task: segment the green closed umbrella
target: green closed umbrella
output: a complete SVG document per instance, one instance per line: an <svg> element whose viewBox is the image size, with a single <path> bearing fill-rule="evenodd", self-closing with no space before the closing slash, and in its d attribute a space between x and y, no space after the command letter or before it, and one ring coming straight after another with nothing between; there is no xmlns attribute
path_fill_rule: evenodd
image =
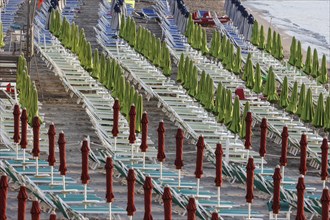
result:
<svg viewBox="0 0 330 220"><path fill-rule="evenodd" d="M214 30L212 34L211 43L209 51L211 56L214 57L215 57L214 53L216 46L217 39L216 39L217 37L216 32L218 31Z"/></svg>
<svg viewBox="0 0 330 220"><path fill-rule="evenodd" d="M246 71L247 75L247 79L246 84L247 88L252 89L254 86L255 81L254 76L255 75L254 72L253 65L251 59L249 59L247 64L246 66L247 70Z"/></svg>
<svg viewBox="0 0 330 220"><path fill-rule="evenodd" d="M321 92L318 98L318 101L314 116L312 123L314 127L320 128L324 126L324 118L325 114L323 94Z"/></svg>
<svg viewBox="0 0 330 220"><path fill-rule="evenodd" d="M306 91L305 84L303 83L300 89L299 98L297 106L298 106L296 113L299 116L301 116L303 107L305 104Z"/></svg>
<svg viewBox="0 0 330 220"><path fill-rule="evenodd" d="M255 20L253 26L252 30L252 34L251 43L256 46L260 45L259 44L259 35L258 24L257 20Z"/></svg>
<svg viewBox="0 0 330 220"><path fill-rule="evenodd" d="M298 98L298 85L297 81L295 81L291 94L290 100L287 107L286 106L286 110L290 113L291 113L295 114L297 110Z"/></svg>
<svg viewBox="0 0 330 220"><path fill-rule="evenodd" d="M239 98L240 97L236 96L234 101L233 114L232 119L229 125L228 129L234 133L237 134L240 132L240 107Z"/></svg>
<svg viewBox="0 0 330 220"><path fill-rule="evenodd" d="M284 58L283 49L281 37L279 33L277 35L277 44L276 57L277 59L282 60Z"/></svg>
<svg viewBox="0 0 330 220"><path fill-rule="evenodd" d="M99 78L100 70L99 55L99 54L97 47L94 51L93 67L93 69L92 74L91 74L93 78Z"/></svg>
<svg viewBox="0 0 330 220"><path fill-rule="evenodd" d="M314 106L312 98L312 92L310 88L309 88L307 92L306 99L304 105L302 107L301 119L305 122L310 123L308 122L312 122L314 114Z"/></svg>
<svg viewBox="0 0 330 220"><path fill-rule="evenodd" d="M233 44L230 44L228 58L226 68L229 72L232 72L233 71L234 63L235 62L234 59L234 48Z"/></svg>
<svg viewBox="0 0 330 220"><path fill-rule="evenodd" d="M299 41L298 40L296 55L296 61L295 66L299 69L301 69L303 66L303 62L302 60L303 58L301 46L301 42Z"/></svg>
<svg viewBox="0 0 330 220"><path fill-rule="evenodd" d="M79 29L77 25L75 25L74 28L75 29L73 39L72 46L72 50L76 55L78 51L79 39Z"/></svg>
<svg viewBox="0 0 330 220"><path fill-rule="evenodd" d="M225 111L224 124L228 126L230 123L232 119L232 93L230 89L227 90L226 99L226 104Z"/></svg>
<svg viewBox="0 0 330 220"><path fill-rule="evenodd" d="M308 46L306 58L305 62L304 69L303 71L308 75L310 75L312 71L312 63L311 50L310 46Z"/></svg>
<svg viewBox="0 0 330 220"><path fill-rule="evenodd" d="M164 70L166 65L166 58L165 60L166 56L166 46L165 42L162 42L161 51L161 57L162 55L160 67Z"/></svg>
<svg viewBox="0 0 330 220"><path fill-rule="evenodd" d="M191 34L191 31L193 24L192 14L190 12L187 25L185 35L187 38L190 38Z"/></svg>
<svg viewBox="0 0 330 220"><path fill-rule="evenodd" d="M268 77L269 81L269 88L267 98L268 101L272 103L277 102L279 99L277 92L276 84L275 75L273 71L270 71L270 73Z"/></svg>
<svg viewBox="0 0 330 220"><path fill-rule="evenodd" d="M189 63L189 68L187 72L186 73L186 81L184 85L184 88L188 89L190 88L190 84L192 79L191 78L193 73L194 65L192 60L190 60Z"/></svg>
<svg viewBox="0 0 330 220"><path fill-rule="evenodd" d="M1 20L0 23L0 48L3 48L5 45L4 41L3 26ZM52 15L51 16L52 18Z"/></svg>
<svg viewBox="0 0 330 220"><path fill-rule="evenodd" d="M315 78L319 75L319 67L318 54L316 49L315 48L313 54L313 58L312 69L311 76Z"/></svg>
<svg viewBox="0 0 330 220"><path fill-rule="evenodd" d="M198 73L197 68L198 67L194 66L193 71L191 76L190 87L188 93L190 95L193 97L195 97L197 93L198 79Z"/></svg>
<svg viewBox="0 0 330 220"><path fill-rule="evenodd" d="M178 82L182 82L184 71L185 60L184 55L182 52L181 54L178 67L177 80Z"/></svg>
<svg viewBox="0 0 330 220"><path fill-rule="evenodd" d="M134 20L132 18L131 28L130 26L131 30L130 35L130 40L129 44L131 47L135 47L136 43L136 24Z"/></svg>
<svg viewBox="0 0 330 220"><path fill-rule="evenodd" d="M209 50L207 44L207 36L206 31L204 28L203 31L202 44L201 48L202 54L205 55L209 53Z"/></svg>
<svg viewBox="0 0 330 220"><path fill-rule="evenodd" d="M320 72L320 74L317 79L317 81L321 83L321 84L325 84L328 83L328 74L326 61L326 57L327 56L323 55L322 60Z"/></svg>
<svg viewBox="0 0 330 220"><path fill-rule="evenodd" d="M149 39L149 44L147 45L152 45L148 47L147 59L148 58L150 60L152 60L153 56L153 49L152 44L153 46L153 40L154 42L155 38L154 34L149 31L150 36ZM164 46L162 52L163 52L162 56L164 57L166 52L165 49L165 47ZM165 65L165 59L164 61L164 67Z"/></svg>
<svg viewBox="0 0 330 220"><path fill-rule="evenodd" d="M106 60L106 78L105 87L110 90L111 90L111 84L114 79L113 78L112 69L111 60L112 59L108 58Z"/></svg>
<svg viewBox="0 0 330 220"><path fill-rule="evenodd" d="M141 94L139 94L138 97L136 107L136 132L139 133L141 132L141 123L140 123L142 118L143 110L143 98Z"/></svg>
<svg viewBox="0 0 330 220"><path fill-rule="evenodd" d="M259 63L256 64L256 69L255 73L254 82L253 91L258 94L261 93L262 93L263 89L262 86L262 82L261 71Z"/></svg>
<svg viewBox="0 0 330 220"><path fill-rule="evenodd" d="M205 88L206 74L204 70L203 70L199 81L198 84L197 93L195 97L198 101L201 101L203 96L204 90L205 92Z"/></svg>
<svg viewBox="0 0 330 220"><path fill-rule="evenodd" d="M248 102L246 102L244 106L244 110L241 118L241 126L239 134L240 138L244 139L246 135L246 120L247 112L251 111L250 110L250 103Z"/></svg>
<svg viewBox="0 0 330 220"><path fill-rule="evenodd" d="M220 103L218 104L220 104L219 109L218 116L217 118L220 123L223 123L225 118L226 108L226 101L227 91L225 87L222 87Z"/></svg>
<svg viewBox="0 0 330 220"><path fill-rule="evenodd" d="M328 132L330 131L330 96L328 96L326 102L325 110L324 123L324 130Z"/></svg>
<svg viewBox="0 0 330 220"><path fill-rule="evenodd" d="M188 42L194 49L194 45L195 31L196 27L197 26L193 25L192 26L188 28L192 29L188 32L190 32L190 35L186 38L188 38Z"/></svg>
<svg viewBox="0 0 330 220"><path fill-rule="evenodd" d="M269 26L267 36L266 51L269 53L271 53L272 49L272 31L270 27Z"/></svg>
<svg viewBox="0 0 330 220"><path fill-rule="evenodd" d="M225 56L226 56L227 46L227 37L225 36L221 38L221 45L220 50L218 54L218 57L217 58L222 61L223 61Z"/></svg>
<svg viewBox="0 0 330 220"><path fill-rule="evenodd" d="M202 94L201 102L206 108L208 107L209 93L210 95L209 88L210 90L209 86L211 86L210 83L211 78L209 74L206 74L206 79L204 83L206 83L201 87L205 89L202 90L204 90Z"/></svg>
<svg viewBox="0 0 330 220"><path fill-rule="evenodd" d="M121 16L121 22L120 26L119 35L120 38L124 38L125 36L126 21L125 16L123 13Z"/></svg>
<svg viewBox="0 0 330 220"><path fill-rule="evenodd" d="M17 66L16 83L16 88L19 90L23 89L22 88L22 84L24 83L23 78L24 71L25 67L25 63L26 61L22 53L19 57Z"/></svg>
<svg viewBox="0 0 330 220"><path fill-rule="evenodd" d="M207 110L212 111L214 110L214 82L212 78L210 76L208 81L207 88L208 88L207 101L206 106Z"/></svg>
<svg viewBox="0 0 330 220"><path fill-rule="evenodd" d="M263 50L265 49L265 39L264 28L262 24L260 28L259 40L258 49Z"/></svg>
<svg viewBox="0 0 330 220"><path fill-rule="evenodd" d="M87 45L86 63L86 70L89 72L91 72L93 68L93 63L92 50L90 42L88 42Z"/></svg>
<svg viewBox="0 0 330 220"><path fill-rule="evenodd" d="M162 57L160 56L161 52L160 54L161 50L161 42L159 38L157 38L156 45L156 50L157 52L156 57L154 63L155 66L158 67L160 66L161 61Z"/></svg>
<svg viewBox="0 0 330 220"><path fill-rule="evenodd" d="M265 85L263 90L263 94L264 96L268 96L269 90L270 78L270 74L272 71L272 66L270 66L268 72Z"/></svg>
<svg viewBox="0 0 330 220"><path fill-rule="evenodd" d="M290 65L295 66L296 60L297 58L296 57L297 47L296 49L297 45L295 37L293 37L292 40L290 48L290 53L289 62L288 60L289 64L292 64Z"/></svg>
<svg viewBox="0 0 330 220"><path fill-rule="evenodd" d="M104 53L101 53L100 60L100 71L99 80L102 84L104 83L106 72L105 74L106 70L106 58Z"/></svg>
<svg viewBox="0 0 330 220"><path fill-rule="evenodd" d="M252 64L252 62L251 53L248 53L248 54L245 65L242 77L242 80L247 81L248 75L248 64L250 60Z"/></svg>
<svg viewBox="0 0 330 220"><path fill-rule="evenodd" d="M276 52L278 48L277 45L277 35L274 29L272 39L272 48L271 52L272 56L276 57Z"/></svg>
<svg viewBox="0 0 330 220"><path fill-rule="evenodd" d="M187 78L188 74L187 76L189 70L190 62L190 58L187 56L185 60L184 67L184 71L182 73L181 82L182 86L183 84L184 86L187 81Z"/></svg>
<svg viewBox="0 0 330 220"><path fill-rule="evenodd" d="M286 108L288 105L288 80L286 75L283 81L282 88L280 96L280 105L282 108Z"/></svg>
<svg viewBox="0 0 330 220"><path fill-rule="evenodd" d="M119 99L122 104L121 103L121 108L124 113L128 111L127 108L125 112L124 105L125 101L123 100L126 98L125 95L128 90L129 92L129 83L126 83L125 78L122 74L119 79L118 87L119 86L117 89L117 96L114 97L117 97Z"/></svg>
<svg viewBox="0 0 330 220"><path fill-rule="evenodd" d="M165 47L165 56L164 58L166 62L166 64L164 68L164 75L168 77L171 76L172 71L171 67L172 68L170 53L167 47Z"/></svg>
<svg viewBox="0 0 330 220"><path fill-rule="evenodd" d="M225 51L222 62L225 68L227 69L227 66L231 59L231 44L229 39L227 39L226 44Z"/></svg>
<svg viewBox="0 0 330 220"><path fill-rule="evenodd" d="M121 104L121 107L123 115L125 116L129 113L130 105L130 88L130 83L128 81L124 81L124 90L119 91L119 95L120 94L118 98ZM120 101L120 95L122 99Z"/></svg>
<svg viewBox="0 0 330 220"><path fill-rule="evenodd" d="M233 73L237 75L239 75L241 73L242 65L241 55L241 51L240 47L238 47L236 53L234 65L233 69Z"/></svg>
<svg viewBox="0 0 330 220"><path fill-rule="evenodd" d="M222 45L222 39L224 38L222 38L220 33L217 30L216 35L216 39L214 51L214 55L213 57L217 59L220 59L220 56L222 48L221 49Z"/></svg>
<svg viewBox="0 0 330 220"><path fill-rule="evenodd" d="M221 104L222 92L222 83L220 82L219 81L216 93L215 106L214 111L217 115L219 113L222 103Z"/></svg>

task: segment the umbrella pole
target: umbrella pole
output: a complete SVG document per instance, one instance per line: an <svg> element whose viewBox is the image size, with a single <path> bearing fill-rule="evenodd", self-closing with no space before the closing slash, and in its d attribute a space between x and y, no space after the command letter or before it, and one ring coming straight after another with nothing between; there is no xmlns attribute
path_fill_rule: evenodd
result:
<svg viewBox="0 0 330 220"><path fill-rule="evenodd" d="M114 153L116 154L116 147L117 141L117 137L114 137L114 150L115 152Z"/></svg>
<svg viewBox="0 0 330 220"><path fill-rule="evenodd" d="M282 166L282 179L284 182L284 176L285 166Z"/></svg>
<svg viewBox="0 0 330 220"><path fill-rule="evenodd" d="M261 174L263 174L263 169L264 161L264 157L261 157Z"/></svg>
<svg viewBox="0 0 330 220"><path fill-rule="evenodd" d="M53 166L49 167L51 168L51 185L55 184L53 182Z"/></svg>
<svg viewBox="0 0 330 220"><path fill-rule="evenodd" d="M251 218L251 203L248 203L248 220L252 219Z"/></svg>
<svg viewBox="0 0 330 220"><path fill-rule="evenodd" d="M85 206L85 210L87 207L87 202L86 204L87 200L87 184L84 184L84 198Z"/></svg>
<svg viewBox="0 0 330 220"><path fill-rule="evenodd" d="M218 206L220 209L220 187L218 187Z"/></svg>
<svg viewBox="0 0 330 220"><path fill-rule="evenodd" d="M129 220L133 220L133 216L128 216L129 218Z"/></svg>
<svg viewBox="0 0 330 220"><path fill-rule="evenodd" d="M247 159L249 159L249 150L247 150Z"/></svg>
<svg viewBox="0 0 330 220"><path fill-rule="evenodd" d="M275 220L277 220L277 214L274 215Z"/></svg>
<svg viewBox="0 0 330 220"><path fill-rule="evenodd" d="M180 189L181 183L181 169L179 169L178 172L178 189Z"/></svg>
<svg viewBox="0 0 330 220"><path fill-rule="evenodd" d="M326 182L327 181L323 180L323 190L326 186Z"/></svg>
<svg viewBox="0 0 330 220"><path fill-rule="evenodd" d="M36 176L40 176L39 175L38 167L39 169L38 162L38 157L36 157L35 161L36 159Z"/></svg>
<svg viewBox="0 0 330 220"><path fill-rule="evenodd" d="M23 147L23 170L25 170L25 149Z"/></svg>
<svg viewBox="0 0 330 220"><path fill-rule="evenodd" d="M134 148L132 143L131 145L131 157L132 161L134 157ZM133 161L132 162L133 164Z"/></svg>
<svg viewBox="0 0 330 220"><path fill-rule="evenodd" d="M18 143L16 143L16 159L18 160L19 159L18 156L18 151L19 151L18 147Z"/></svg>
<svg viewBox="0 0 330 220"><path fill-rule="evenodd" d="M112 212L111 214L112 210L111 211L112 207L111 208L112 204L111 201L109 204L109 220L112 220Z"/></svg>
<svg viewBox="0 0 330 220"><path fill-rule="evenodd" d="M65 190L66 190L65 183L65 175L62 175L62 179L63 187L64 195L63 193L64 199L66 197Z"/></svg>
<svg viewBox="0 0 330 220"><path fill-rule="evenodd" d="M143 152L143 169L145 169L145 152Z"/></svg>
<svg viewBox="0 0 330 220"><path fill-rule="evenodd" d="M197 177L197 190L196 194L197 198L199 195L200 181L199 177L198 179Z"/></svg>
<svg viewBox="0 0 330 220"><path fill-rule="evenodd" d="M160 162L160 180L162 180L162 170L163 172L162 162Z"/></svg>

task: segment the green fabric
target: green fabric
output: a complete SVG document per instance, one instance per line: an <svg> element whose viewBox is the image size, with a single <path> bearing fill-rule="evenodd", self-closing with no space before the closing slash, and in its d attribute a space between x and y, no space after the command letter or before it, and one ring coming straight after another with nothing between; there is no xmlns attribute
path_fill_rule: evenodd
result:
<svg viewBox="0 0 330 220"><path fill-rule="evenodd" d="M209 52L212 57L215 57L215 53L214 53L216 49L217 37L216 30L214 30L212 34L211 43L210 47Z"/></svg>
<svg viewBox="0 0 330 220"><path fill-rule="evenodd" d="M190 33L188 37L186 38L188 38L188 42L194 49L194 45L195 31L195 25L190 26L192 27L187 27L191 30L189 31Z"/></svg>
<svg viewBox="0 0 330 220"><path fill-rule="evenodd" d="M121 22L119 32L119 36L120 38L124 38L125 36L125 29L126 25L125 27L126 23L126 20L124 14L122 14L121 18Z"/></svg>
<svg viewBox="0 0 330 220"><path fill-rule="evenodd" d="M177 80L178 82L182 82L183 76L185 70L184 69L185 60L184 55L182 52L181 54L178 67Z"/></svg>
<svg viewBox="0 0 330 220"><path fill-rule="evenodd" d="M274 29L272 39L272 48L271 52L272 56L276 57L277 45L277 35Z"/></svg>
<svg viewBox="0 0 330 220"><path fill-rule="evenodd" d="M296 55L296 61L295 66L299 69L301 69L303 66L303 62L302 60L303 58L301 46L301 42L299 41L298 40Z"/></svg>
<svg viewBox="0 0 330 220"><path fill-rule="evenodd" d="M93 78L99 78L100 70L99 55L99 54L97 47L94 51L93 67L93 69L92 74L91 74Z"/></svg>
<svg viewBox="0 0 330 220"><path fill-rule="evenodd" d="M222 45L221 46L222 39L220 34L217 30L216 35L216 39L214 51L214 58L218 58L219 60L219 54L221 53L221 49Z"/></svg>
<svg viewBox="0 0 330 220"><path fill-rule="evenodd" d="M184 88L188 89L190 88L190 84L192 79L191 79L193 72L194 65L192 60L189 60L189 68L186 74L186 81L184 85Z"/></svg>
<svg viewBox="0 0 330 220"><path fill-rule="evenodd" d="M295 114L297 110L298 98L298 85L297 81L295 81L291 94L290 100L286 109L289 113L291 113Z"/></svg>
<svg viewBox="0 0 330 220"><path fill-rule="evenodd" d="M166 64L163 71L164 71L164 75L169 77L170 76L171 76L172 71L172 67L170 53L167 47L165 47L165 55L164 59L166 62Z"/></svg>
<svg viewBox="0 0 330 220"><path fill-rule="evenodd" d="M328 96L326 102L325 110L324 123L324 130L328 132L330 131L330 96Z"/></svg>
<svg viewBox="0 0 330 220"><path fill-rule="evenodd" d="M206 88L202 87L205 85L206 79L206 74L204 70L203 69L201 76L201 77L198 83L197 95L194 97L199 101L201 101L203 96L203 92L205 91L204 89ZM188 60L188 56L187 59L185 60Z"/></svg>
<svg viewBox="0 0 330 220"><path fill-rule="evenodd" d="M87 45L86 63L86 70L90 72L91 70L92 72L93 66L92 50L90 42L88 42Z"/></svg>
<svg viewBox="0 0 330 220"><path fill-rule="evenodd" d="M193 25L193 22L192 15L190 12L187 25L186 29L185 36L189 39L191 35L191 29Z"/></svg>
<svg viewBox="0 0 330 220"><path fill-rule="evenodd" d="M0 48L3 48L5 46L4 39L3 26L1 20L0 23Z"/></svg>
<svg viewBox="0 0 330 220"><path fill-rule="evenodd" d="M255 20L252 28L252 32L251 43L256 46L260 45L259 44L259 35L258 24L257 20Z"/></svg>
<svg viewBox="0 0 330 220"><path fill-rule="evenodd" d="M262 93L263 89L262 86L262 82L261 71L259 63L257 63L256 68L255 74L254 81L253 91L258 94L261 93Z"/></svg>
<svg viewBox="0 0 330 220"><path fill-rule="evenodd" d="M233 44L230 44L229 50L228 59L227 63L226 68L229 72L232 72L234 67L234 48Z"/></svg>
<svg viewBox="0 0 330 220"><path fill-rule="evenodd" d="M316 108L314 117L312 122L313 126L319 128L324 126L324 118L325 114L324 110L324 102L323 95L321 92L318 98L317 108L316 106Z"/></svg>
<svg viewBox="0 0 330 220"><path fill-rule="evenodd" d="M311 76L315 78L319 75L319 65L318 54L316 49L314 49L313 56L313 62Z"/></svg>
<svg viewBox="0 0 330 220"><path fill-rule="evenodd" d="M206 31L204 28L202 34L203 38L202 36L202 43L201 50L203 55L205 55L209 53L209 50L207 44L207 36Z"/></svg>
<svg viewBox="0 0 330 220"><path fill-rule="evenodd" d="M310 88L309 88L307 92L305 103L304 102L303 109L301 115L301 119L305 122L310 123L308 122L312 122L314 114L314 106L312 98L312 92Z"/></svg>
<svg viewBox="0 0 330 220"><path fill-rule="evenodd" d="M246 84L247 88L252 89L254 86L255 79L254 78L254 74L255 76L253 66L251 59L249 59L247 65L246 64L247 71L246 69L247 79Z"/></svg>
<svg viewBox="0 0 330 220"><path fill-rule="evenodd" d="M310 75L312 71L312 63L311 50L310 46L308 46L306 58L305 62L304 69L303 71L308 75Z"/></svg>
<svg viewBox="0 0 330 220"><path fill-rule="evenodd" d="M258 49L263 50L265 49L265 36L263 24L262 26L261 24L259 36L259 40Z"/></svg>
<svg viewBox="0 0 330 220"><path fill-rule="evenodd" d="M322 84L324 84L328 83L328 74L326 60L326 56L324 55L323 54L321 66L320 73L317 79L318 82Z"/></svg>
<svg viewBox="0 0 330 220"><path fill-rule="evenodd" d="M215 102L215 106L214 111L217 115L219 113L222 103L221 104L222 92L222 84L223 83L219 82L217 88Z"/></svg>
<svg viewBox="0 0 330 220"><path fill-rule="evenodd" d="M241 72L242 66L241 51L240 47L238 47L236 53L234 64L233 71L234 74L239 75Z"/></svg>
<svg viewBox="0 0 330 220"><path fill-rule="evenodd" d="M244 110L241 118L241 126L239 134L240 138L244 139L246 135L246 120L247 112L251 111L250 110L250 103L248 102L246 102L244 106Z"/></svg>
<svg viewBox="0 0 330 220"><path fill-rule="evenodd" d="M111 65L112 63L110 58L107 58L106 61L106 80L105 87L110 90L112 89L113 74L112 73L112 65Z"/></svg>
<svg viewBox="0 0 330 220"><path fill-rule="evenodd" d="M104 84L106 72L106 58L104 53L101 53L100 60L100 72L99 81L103 84Z"/></svg>
<svg viewBox="0 0 330 220"><path fill-rule="evenodd" d="M271 53L272 49L272 31L270 27L269 26L267 36L266 51L269 53Z"/></svg>
<svg viewBox="0 0 330 220"><path fill-rule="evenodd" d="M218 60L219 58L222 62L223 61L226 54L227 48L226 50L227 46L227 37L225 36L223 36L221 40L221 44L220 51L218 54Z"/></svg>
<svg viewBox="0 0 330 220"><path fill-rule="evenodd" d="M244 68L243 74L242 76L242 80L247 81L248 74L247 70L248 72L248 66L247 66L250 60L252 63L251 53L248 53L248 54Z"/></svg>
<svg viewBox="0 0 330 220"><path fill-rule="evenodd" d="M272 71L272 66L270 66L268 72L265 85L263 90L263 94L264 96L268 96L269 90L270 78L270 74Z"/></svg>
<svg viewBox="0 0 330 220"><path fill-rule="evenodd" d="M190 58L187 56L185 60L184 69L184 71L182 73L182 85L184 85L184 88L187 81L187 79L190 63Z"/></svg>
<svg viewBox="0 0 330 220"><path fill-rule="evenodd" d="M280 105L282 108L286 108L288 105L288 80L286 75L283 81L280 97Z"/></svg>
<svg viewBox="0 0 330 220"><path fill-rule="evenodd" d="M232 119L232 113L233 115L232 108L232 94L231 90L228 89L227 91L226 98L226 105L224 121L225 125L229 125Z"/></svg>
<svg viewBox="0 0 330 220"><path fill-rule="evenodd" d="M297 106L298 106L296 113L299 116L301 116L303 107L305 104L304 105L305 101L306 91L305 84L303 83L300 89L299 98Z"/></svg>
<svg viewBox="0 0 330 220"><path fill-rule="evenodd" d="M129 44L132 48L133 47L136 45L136 24L134 20L132 19L131 25L130 29L131 27L130 35L130 39Z"/></svg>
<svg viewBox="0 0 330 220"><path fill-rule="evenodd" d="M296 50L297 45L295 37L293 37L292 40L290 48L290 53L289 62L288 60L289 64L292 64L290 65L295 66L296 60L296 56L297 48Z"/></svg>
<svg viewBox="0 0 330 220"><path fill-rule="evenodd" d="M220 102L220 106L217 119L218 119L219 122L222 123L224 122L226 111L226 103L227 91L225 87L222 87L221 97Z"/></svg>
<svg viewBox="0 0 330 220"><path fill-rule="evenodd" d="M198 73L197 68L198 67L194 66L193 71L191 77L190 87L188 93L190 95L194 98L197 93L198 79Z"/></svg>
<svg viewBox="0 0 330 220"><path fill-rule="evenodd" d="M233 114L232 119L229 125L228 129L234 133L237 134L240 132L240 105L238 96L236 96L234 101Z"/></svg>
<svg viewBox="0 0 330 220"><path fill-rule="evenodd" d="M210 76L208 80L207 86L208 90L206 107L207 110L212 111L214 110L214 82L212 78ZM209 76L209 74L207 75Z"/></svg>
<svg viewBox="0 0 330 220"><path fill-rule="evenodd" d="M141 94L139 95L138 96L136 107L136 132L139 133L141 132L141 122L143 111L143 98Z"/></svg>
<svg viewBox="0 0 330 220"><path fill-rule="evenodd" d="M270 69L268 78L269 82L268 87L269 85L268 89L267 100L272 103L273 103L279 100L279 96L278 98L277 92L275 76L274 72Z"/></svg>
<svg viewBox="0 0 330 220"><path fill-rule="evenodd" d="M279 33L277 35L277 44L276 57L277 59L282 60L284 58L283 49L281 37Z"/></svg>

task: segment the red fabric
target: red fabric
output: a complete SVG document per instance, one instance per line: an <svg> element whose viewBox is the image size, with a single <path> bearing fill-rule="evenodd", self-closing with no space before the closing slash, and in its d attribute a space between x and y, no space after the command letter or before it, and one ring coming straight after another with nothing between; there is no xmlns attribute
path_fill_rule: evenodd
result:
<svg viewBox="0 0 330 220"><path fill-rule="evenodd" d="M288 140L288 135L289 137L288 131L288 127L286 126L284 126L283 129L281 136L282 136L282 145L280 161L280 165L282 166L286 166L288 162L287 159Z"/></svg>
<svg viewBox="0 0 330 220"><path fill-rule="evenodd" d="M144 203L145 211L143 220L153 220L152 213L152 194L153 186L151 177L146 177L143 187L144 189Z"/></svg>
<svg viewBox="0 0 330 220"><path fill-rule="evenodd" d="M106 172L106 202L108 203L113 202L114 198L113 189L113 166L114 168L113 164L112 159L111 157L107 157L106 162L105 168Z"/></svg>
<svg viewBox="0 0 330 220"><path fill-rule="evenodd" d="M136 182L135 174L133 169L129 169L127 179L127 209L126 207L127 215L129 216L133 216L136 210L135 205L135 198L134 200L135 194L135 180Z"/></svg>
<svg viewBox="0 0 330 220"><path fill-rule="evenodd" d="M28 119L27 112L25 108L24 108L21 115L21 123L22 125L21 130L22 128L21 133L21 139L20 144L22 149L26 149L28 143L27 139L27 135Z"/></svg>
<svg viewBox="0 0 330 220"><path fill-rule="evenodd" d="M19 105L16 104L14 107L13 116L14 114L14 134L13 138L15 143L19 143L20 139L20 122L19 117L20 119L20 114L21 114Z"/></svg>
<svg viewBox="0 0 330 220"><path fill-rule="evenodd" d="M183 165L184 167L183 160L183 150L184 134L182 129L178 128L177 130L176 139L176 158L174 163L176 167L176 169L182 169Z"/></svg>
<svg viewBox="0 0 330 220"><path fill-rule="evenodd" d="M129 116L130 120L129 121L129 142L130 144L134 144L136 140L135 129L136 131L136 109L134 105L132 105L130 109Z"/></svg>
<svg viewBox="0 0 330 220"><path fill-rule="evenodd" d="M213 212L211 218L211 220L220 220L217 212Z"/></svg>
<svg viewBox="0 0 330 220"><path fill-rule="evenodd" d="M246 186L246 202L251 204L254 198L254 172L255 168L254 161L252 157L251 156L248 160L248 162L246 168L247 173Z"/></svg>
<svg viewBox="0 0 330 220"><path fill-rule="evenodd" d="M327 187L325 189L324 187L321 198L322 208L322 220L329 220L329 214L330 198L329 191Z"/></svg>
<svg viewBox="0 0 330 220"><path fill-rule="evenodd" d="M26 210L26 204L28 197L26 190L27 189L23 186L20 186L20 188L19 193L17 198L18 200L18 212L17 210L18 218L16 219L21 220L25 220L26 218L25 214Z"/></svg>
<svg viewBox="0 0 330 220"><path fill-rule="evenodd" d="M34 220L40 220L40 216L41 210L39 204L39 202L37 201L33 201L32 203L32 207L30 212L31 214L31 219Z"/></svg>
<svg viewBox="0 0 330 220"><path fill-rule="evenodd" d="M162 198L164 205L164 219L167 220L172 220L172 197L171 192L169 187L165 187L164 190L164 194L163 192Z"/></svg>
<svg viewBox="0 0 330 220"><path fill-rule="evenodd" d="M40 135L40 121L38 116L35 116L33 119L32 123L33 129L33 146L32 153L34 157L39 157L40 151L40 145L39 141Z"/></svg>
<svg viewBox="0 0 330 220"><path fill-rule="evenodd" d="M246 119L245 117L246 123L246 128L245 145L245 149L251 149L251 144L252 128L252 114L251 112L247 112Z"/></svg>
<svg viewBox="0 0 330 220"><path fill-rule="evenodd" d="M187 209L187 220L196 220L196 209L197 211L195 200L194 198L190 197L188 202Z"/></svg>
<svg viewBox="0 0 330 220"><path fill-rule="evenodd" d="M215 156L216 154L216 171L215 184L217 187L221 187L222 185L222 161L223 153L222 146L219 142L216 147Z"/></svg>
<svg viewBox="0 0 330 220"><path fill-rule="evenodd" d="M66 165L66 142L64 132L62 131L59 135L58 146L59 144L59 149L60 163L59 170L61 175L66 175L67 168Z"/></svg>
<svg viewBox="0 0 330 220"><path fill-rule="evenodd" d="M305 190L304 177L305 176L301 175L298 180L298 183L296 187L297 191L297 211L296 220L306 220L306 218L304 212L304 192Z"/></svg>
<svg viewBox="0 0 330 220"><path fill-rule="evenodd" d="M55 141L56 130L53 122L51 125L50 123L49 129L47 135L48 133L49 147L49 151L48 160L49 166L54 166L54 165L56 161L55 154Z"/></svg>
<svg viewBox="0 0 330 220"><path fill-rule="evenodd" d="M6 220L7 218L6 210L7 206L8 188L8 177L6 176L1 176L0 183L0 220Z"/></svg>
<svg viewBox="0 0 330 220"><path fill-rule="evenodd" d="M203 160L204 156L203 154L205 146L204 139L205 138L201 135L198 140L197 145L197 151L196 164L195 177L199 179L200 179L203 173Z"/></svg>
<svg viewBox="0 0 330 220"><path fill-rule="evenodd" d="M305 175L306 175L307 169L307 138L306 134L302 134L300 142L300 151L301 149L300 156L300 164L299 168L300 174Z"/></svg>
<svg viewBox="0 0 330 220"><path fill-rule="evenodd" d="M273 192L273 200L272 209L274 214L279 214L280 206L280 191L281 181L282 177L280 172L280 168L278 165L275 169L275 171L273 177L273 183L274 187Z"/></svg>
<svg viewBox="0 0 330 220"><path fill-rule="evenodd" d="M10 92L11 90L11 84L9 82L6 86L6 92Z"/></svg>
<svg viewBox="0 0 330 220"><path fill-rule="evenodd" d="M245 98L244 89L242 88L237 88L235 91L235 95L239 97L239 100L245 100Z"/></svg>
<svg viewBox="0 0 330 220"><path fill-rule="evenodd" d="M51 214L49 220L56 220L56 214Z"/></svg>
<svg viewBox="0 0 330 220"><path fill-rule="evenodd" d="M197 20L198 18L197 12L193 12L192 14L192 18L193 20Z"/></svg>
<svg viewBox="0 0 330 220"><path fill-rule="evenodd" d="M146 152L148 148L147 138L148 136L148 116L147 112L144 112L142 116L141 122L142 126L142 134L141 134L142 136L140 148L142 152Z"/></svg>
<svg viewBox="0 0 330 220"><path fill-rule="evenodd" d="M327 138L324 138L321 147L322 154L321 163L321 180L327 180L328 174L328 148L329 150L328 142Z"/></svg>
<svg viewBox="0 0 330 220"><path fill-rule="evenodd" d="M43 0L39 0L38 5L39 10L43 2Z"/></svg>
<svg viewBox="0 0 330 220"><path fill-rule="evenodd" d="M120 106L119 101L120 100L116 99L113 106L113 124L112 133L113 137L117 137L119 132L119 118Z"/></svg>
<svg viewBox="0 0 330 220"><path fill-rule="evenodd" d="M260 128L261 128L260 146L259 153L260 157L264 157L266 153L266 146L267 134L268 128L267 119L265 118L263 118L262 121Z"/></svg>
<svg viewBox="0 0 330 220"><path fill-rule="evenodd" d="M82 167L81 180L82 184L88 184L90 177L88 173L88 169L89 149L87 140L84 140L82 144L81 150L82 154Z"/></svg>
<svg viewBox="0 0 330 220"><path fill-rule="evenodd" d="M165 159L166 158L165 153L165 130L164 123L165 122L161 121L159 122L159 126L157 130L158 134L158 149L157 158L159 162L163 162Z"/></svg>

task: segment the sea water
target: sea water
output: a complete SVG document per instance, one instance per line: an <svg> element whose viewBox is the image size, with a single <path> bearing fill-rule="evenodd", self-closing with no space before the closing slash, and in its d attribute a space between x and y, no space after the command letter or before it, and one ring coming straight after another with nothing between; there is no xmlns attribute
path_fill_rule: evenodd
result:
<svg viewBox="0 0 330 220"><path fill-rule="evenodd" d="M268 20L271 25L281 29L287 34L291 36L295 36L297 40L301 41L303 49L307 50L310 45L312 49L317 48L320 60L324 53L330 61L330 0L247 0L242 2L245 7L258 10L263 14L264 18Z"/></svg>

